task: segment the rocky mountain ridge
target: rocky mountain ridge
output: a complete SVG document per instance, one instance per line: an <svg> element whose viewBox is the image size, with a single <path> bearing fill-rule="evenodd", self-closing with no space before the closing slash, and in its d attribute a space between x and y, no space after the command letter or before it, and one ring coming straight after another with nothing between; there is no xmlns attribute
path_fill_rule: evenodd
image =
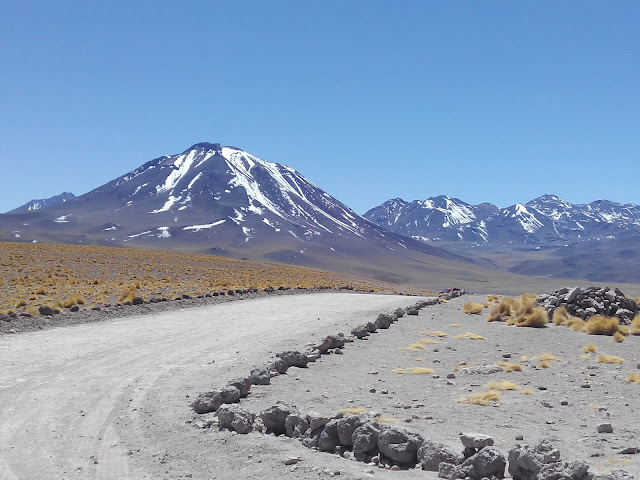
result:
<svg viewBox="0 0 640 480"><path fill-rule="evenodd" d="M53 206L70 201L76 198L75 194L68 192L64 192L58 195L43 199L34 199L6 213L17 213L41 210L53 207Z"/></svg>

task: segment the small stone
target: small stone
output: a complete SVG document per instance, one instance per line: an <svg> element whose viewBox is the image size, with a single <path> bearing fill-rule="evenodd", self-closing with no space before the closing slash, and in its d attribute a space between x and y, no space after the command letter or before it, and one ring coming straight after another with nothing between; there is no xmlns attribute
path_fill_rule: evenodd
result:
<svg viewBox="0 0 640 480"><path fill-rule="evenodd" d="M600 433L613 433L613 428L611 424L609 423L601 423L597 425L597 432Z"/></svg>
<svg viewBox="0 0 640 480"><path fill-rule="evenodd" d="M299 457L290 457L284 461L284 465L294 465L301 461L301 458Z"/></svg>
<svg viewBox="0 0 640 480"><path fill-rule="evenodd" d="M524 439L523 435L517 435L515 438L515 440L519 441L523 441Z"/></svg>

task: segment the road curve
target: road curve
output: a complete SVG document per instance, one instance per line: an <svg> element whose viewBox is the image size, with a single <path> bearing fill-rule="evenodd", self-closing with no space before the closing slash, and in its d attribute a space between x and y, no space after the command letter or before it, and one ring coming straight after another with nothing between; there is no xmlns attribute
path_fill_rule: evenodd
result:
<svg viewBox="0 0 640 480"><path fill-rule="evenodd" d="M339 293L323 293L257 299L67 327L0 337L0 479L79 479L176 478L162 466L164 456L173 451L188 451L194 435L183 426L192 415L188 407L191 398L198 393L225 384L228 379L247 373L252 366L261 364L277 351L300 348L331 333L344 332L361 322L373 320L376 314L414 302L404 297ZM187 455L174 465L181 471L198 471ZM163 431L162 435L149 433Z"/></svg>

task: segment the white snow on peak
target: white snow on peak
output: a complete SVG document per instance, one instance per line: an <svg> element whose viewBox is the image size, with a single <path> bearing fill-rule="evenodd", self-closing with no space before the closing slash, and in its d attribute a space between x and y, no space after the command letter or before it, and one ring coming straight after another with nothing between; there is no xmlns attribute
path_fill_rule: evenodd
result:
<svg viewBox="0 0 640 480"><path fill-rule="evenodd" d="M165 227L158 227L157 230L161 232L157 235L160 238L169 238L172 236L171 235L169 231L169 227L163 226Z"/></svg>
<svg viewBox="0 0 640 480"><path fill-rule="evenodd" d="M454 225L467 224L473 222L476 218L476 217L472 210L468 207L455 201L448 197L444 197L445 203L445 207L437 207L435 203L432 199L429 199L419 202L420 205L432 211L440 211L444 216L444 221L442 226L446 228ZM430 214L424 219L428 221Z"/></svg>
<svg viewBox="0 0 640 480"><path fill-rule="evenodd" d="M153 214L160 213L166 211L167 211L178 201L182 198L181 196L177 197L177 198L172 195L170 195L168 199L163 206L159 209L150 211L149 213Z"/></svg>
<svg viewBox="0 0 640 480"><path fill-rule="evenodd" d="M193 185L203 174L203 172L199 172L191 181L188 185L187 188L189 190L191 189Z"/></svg>
<svg viewBox="0 0 640 480"><path fill-rule="evenodd" d="M517 218L519 222L525 231L529 233L533 233L544 225L535 217L535 215L528 211L524 204L517 204L515 207L515 213L510 216L513 218Z"/></svg>
<svg viewBox="0 0 640 480"><path fill-rule="evenodd" d="M226 218L221 220L217 221L210 224L196 225L184 227L183 230L191 230L195 232L196 232L200 231L204 229L208 229L222 224L226 222Z"/></svg>
<svg viewBox="0 0 640 480"><path fill-rule="evenodd" d="M177 184L189 171L195 159L197 151L192 149L187 155L179 155L173 164L175 168L167 177L163 185L155 187L158 194L172 190Z"/></svg>

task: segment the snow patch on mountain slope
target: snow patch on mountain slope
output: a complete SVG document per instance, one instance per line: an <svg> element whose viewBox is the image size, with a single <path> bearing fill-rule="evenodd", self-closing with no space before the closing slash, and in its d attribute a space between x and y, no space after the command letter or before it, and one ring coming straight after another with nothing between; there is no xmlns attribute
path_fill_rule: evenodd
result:
<svg viewBox="0 0 640 480"><path fill-rule="evenodd" d="M187 226L182 229L186 231L191 230L195 232L198 232L205 229L209 229L222 224L226 222L226 218L221 220L217 221L210 224L197 225Z"/></svg>

